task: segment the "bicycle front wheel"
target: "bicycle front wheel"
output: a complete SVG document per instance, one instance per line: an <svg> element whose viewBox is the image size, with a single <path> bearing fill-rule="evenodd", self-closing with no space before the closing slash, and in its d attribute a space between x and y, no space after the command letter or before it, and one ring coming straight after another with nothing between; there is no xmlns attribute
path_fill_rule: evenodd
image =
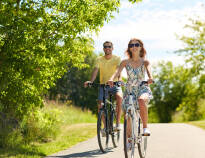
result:
<svg viewBox="0 0 205 158"><path fill-rule="evenodd" d="M137 142L139 154L140 156L140 158L145 158L146 154L147 146L147 136L143 136L143 126L141 118L139 118L138 123L138 142Z"/></svg>
<svg viewBox="0 0 205 158"><path fill-rule="evenodd" d="M109 134L106 126L106 115L104 110L100 110L98 114L97 128L97 132L98 142L100 149L103 153L107 151L108 149Z"/></svg>
<svg viewBox="0 0 205 158"><path fill-rule="evenodd" d="M125 158L134 158L135 150L135 139L132 130L133 126L132 125L133 121L132 123L132 118L130 114L128 112L125 116L124 121L124 150Z"/></svg>
<svg viewBox="0 0 205 158"><path fill-rule="evenodd" d="M112 138L113 146L116 147L119 145L120 133L121 132L116 129L117 125L117 122L116 113L114 110L111 114L111 134Z"/></svg>

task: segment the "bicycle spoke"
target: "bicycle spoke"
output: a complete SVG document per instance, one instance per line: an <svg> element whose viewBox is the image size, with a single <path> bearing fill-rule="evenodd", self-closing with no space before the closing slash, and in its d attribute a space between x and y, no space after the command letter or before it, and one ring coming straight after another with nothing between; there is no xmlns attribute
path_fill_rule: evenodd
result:
<svg viewBox="0 0 205 158"><path fill-rule="evenodd" d="M138 136L138 149L140 157L141 158L145 158L146 154L147 144L147 136L142 136L143 130L141 119L139 120L140 122L140 128L137 128L141 130L139 131L138 132L139 135ZM139 126L139 123L138 124Z"/></svg>
<svg viewBox="0 0 205 158"><path fill-rule="evenodd" d="M104 111L100 111L98 115L97 129L98 141L99 146L101 151L104 152L106 152L108 150L108 146L109 136L107 129L105 127L105 115Z"/></svg>
<svg viewBox="0 0 205 158"><path fill-rule="evenodd" d="M132 120L130 116L131 115L127 115L124 120L124 148L125 158L134 158L135 150L135 142L134 135L132 135Z"/></svg>
<svg viewBox="0 0 205 158"><path fill-rule="evenodd" d="M120 135L120 130L119 132L116 128L117 126L117 122L116 115L115 111L111 113L111 125L112 131L111 131L113 146L116 147L117 147L119 143Z"/></svg>

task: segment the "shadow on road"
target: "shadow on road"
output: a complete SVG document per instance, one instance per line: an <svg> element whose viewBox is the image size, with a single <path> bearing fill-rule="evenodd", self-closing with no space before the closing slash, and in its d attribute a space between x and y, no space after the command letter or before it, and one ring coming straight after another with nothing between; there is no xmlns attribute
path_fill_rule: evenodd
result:
<svg viewBox="0 0 205 158"><path fill-rule="evenodd" d="M84 152L79 153L75 153L67 155L57 156L49 156L49 158L55 157L56 158L76 158L79 157L77 158L81 157L85 157L83 158L90 157L94 157L105 154L109 152L113 152L113 151L109 149L106 153L102 153L99 149L97 150L92 150Z"/></svg>

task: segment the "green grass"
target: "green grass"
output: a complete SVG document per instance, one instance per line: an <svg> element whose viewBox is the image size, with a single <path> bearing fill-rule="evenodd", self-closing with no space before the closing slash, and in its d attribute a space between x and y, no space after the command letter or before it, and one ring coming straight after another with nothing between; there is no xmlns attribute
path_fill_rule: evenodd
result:
<svg viewBox="0 0 205 158"><path fill-rule="evenodd" d="M189 124L199 127L203 129L205 129L205 120L201 120L197 121L192 121L187 124Z"/></svg>
<svg viewBox="0 0 205 158"><path fill-rule="evenodd" d="M68 107L64 105L47 105L44 110L56 109L59 113L60 112L61 128L60 132L57 136L55 140L49 140L51 141L45 143L33 142L31 144L27 145L21 145L16 147L12 149L1 149L0 147L0 157L21 158L37 158L46 156L68 148L78 143L86 140L95 136L97 132L96 131L96 117L93 115L88 111L83 111L77 108L69 106L70 107Z"/></svg>

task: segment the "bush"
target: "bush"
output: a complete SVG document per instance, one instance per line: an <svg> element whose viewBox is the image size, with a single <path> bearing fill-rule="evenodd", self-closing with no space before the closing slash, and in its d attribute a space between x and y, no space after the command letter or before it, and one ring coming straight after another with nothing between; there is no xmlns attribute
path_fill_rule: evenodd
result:
<svg viewBox="0 0 205 158"><path fill-rule="evenodd" d="M56 136L58 133L61 120L59 120L59 117L61 113L62 112L57 109L50 109L42 108L44 109L39 109L34 112L24 119L21 125L22 132L24 136L24 140L27 144L28 143L35 141L46 142L56 138Z"/></svg>
<svg viewBox="0 0 205 158"><path fill-rule="evenodd" d="M205 119L205 99L203 99L199 101L198 106L198 108L199 106L198 111L201 117L201 119Z"/></svg>
<svg viewBox="0 0 205 158"><path fill-rule="evenodd" d="M6 126L6 127L2 129L1 127L0 130L0 148L14 148L16 146L21 144L23 139L20 129L14 129L10 126Z"/></svg>
<svg viewBox="0 0 205 158"><path fill-rule="evenodd" d="M17 146L21 144L28 144L32 142L47 142L52 140L56 138L57 134L59 133L61 120L59 119L62 112L56 108L44 108L42 109L36 108L33 112L28 115L24 116L22 122L17 122L13 120L8 118L2 114L0 116L0 147L3 148L12 148Z"/></svg>

